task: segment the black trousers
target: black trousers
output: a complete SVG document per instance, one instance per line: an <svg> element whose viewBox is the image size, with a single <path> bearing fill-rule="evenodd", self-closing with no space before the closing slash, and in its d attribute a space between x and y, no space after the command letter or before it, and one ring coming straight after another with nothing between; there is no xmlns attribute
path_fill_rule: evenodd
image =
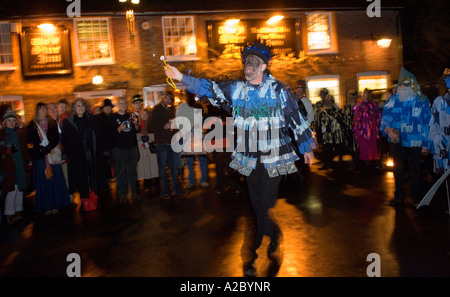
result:
<svg viewBox="0 0 450 297"><path fill-rule="evenodd" d="M421 147L413 147L411 148L402 146L401 143L393 144L395 143L390 143L390 148L394 163L395 194L395 201L401 202L403 198L402 195L403 175L406 164L408 171L409 194L414 202L419 203L421 199L420 186L421 155Z"/></svg>
<svg viewBox="0 0 450 297"><path fill-rule="evenodd" d="M247 186L252 207L256 215L256 236L254 246L254 252L260 246L264 235L270 236L271 241L276 240L278 235L279 235L280 229L273 219L270 216L269 211L275 204L278 197L278 191L280 182L282 177L280 176L270 178L268 173L262 164L258 164L255 170L254 169L247 178Z"/></svg>
<svg viewBox="0 0 450 297"><path fill-rule="evenodd" d="M240 176L237 172L232 169L229 165L231 161L231 152L221 152L213 151L213 158L216 165L216 190L223 191L226 187L230 186L233 192L238 190L241 191L241 184L239 180Z"/></svg>
<svg viewBox="0 0 450 297"><path fill-rule="evenodd" d="M323 156L324 154L323 161L324 167L332 169L335 167L334 164L333 160L336 155L340 156L339 157L339 159L338 168L342 167L343 163L343 156L345 149L345 144L343 143L336 144L332 143L326 143L328 144L323 144Z"/></svg>

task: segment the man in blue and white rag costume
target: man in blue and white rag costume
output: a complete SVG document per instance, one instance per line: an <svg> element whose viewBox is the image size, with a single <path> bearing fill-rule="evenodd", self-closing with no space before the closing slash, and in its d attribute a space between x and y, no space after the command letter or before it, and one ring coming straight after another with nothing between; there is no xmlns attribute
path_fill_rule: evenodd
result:
<svg viewBox="0 0 450 297"><path fill-rule="evenodd" d="M397 93L390 98L384 106L380 123L380 130L383 136L388 138L390 145L390 151L394 160L394 171L395 189L394 198L387 203L393 207L403 202L402 192L403 174L405 162L407 162L409 186L409 193L413 205L419 204L421 198L420 183L420 172L421 168L422 152L426 152L429 148L429 126L431 115L430 104L428 98L421 93L419 85L414 75L402 67L398 82Z"/></svg>
<svg viewBox="0 0 450 297"><path fill-rule="evenodd" d="M245 80L238 80L219 82L213 80L196 78L182 74L174 67L168 65L165 74L183 83L189 92L195 93L199 97L207 97L212 104L231 111L237 131L237 141L230 166L246 177L249 194L253 209L256 213L257 227L252 259L249 263L244 263L244 274L250 275L255 273L253 264L257 257L256 250L261 244L264 235L270 236L270 243L267 252L269 257L274 255L278 249L281 232L275 222L269 215L269 209L273 207L278 197L278 188L281 180L281 176L297 172L295 161L299 159L295 152L292 140L288 135L289 129L293 132L295 143L298 147L300 153L304 155L305 163L311 164L314 158L313 151L315 147L313 135L308 122L301 114L298 108L296 96L285 86L271 75L268 69L268 65L271 58L271 51L269 47L260 43L255 43L243 50L241 55L244 68Z"/></svg>
<svg viewBox="0 0 450 297"><path fill-rule="evenodd" d="M450 69L446 68L443 75L446 92L445 94L436 98L435 99L432 106L431 111L432 116L430 122L430 128L429 137L431 146L430 150L433 154L434 173L438 174L442 174L450 168L449 159L450 135Z"/></svg>

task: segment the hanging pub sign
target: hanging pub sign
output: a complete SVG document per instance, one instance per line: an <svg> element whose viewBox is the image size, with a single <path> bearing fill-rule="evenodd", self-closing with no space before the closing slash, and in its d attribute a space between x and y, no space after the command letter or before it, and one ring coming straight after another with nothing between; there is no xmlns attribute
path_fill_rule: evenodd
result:
<svg viewBox="0 0 450 297"><path fill-rule="evenodd" d="M70 45L70 38L69 29L62 27L57 27L51 24L44 24L37 27L24 27L21 34L20 39L22 66L23 76L28 77L46 75L64 75L73 73Z"/></svg>
<svg viewBox="0 0 450 297"><path fill-rule="evenodd" d="M247 20L207 21L208 44L211 51L217 54L228 53L232 54L241 52L247 44L258 40L264 42L272 48L273 55L298 54L297 48L295 19L284 19L274 24L267 24L266 20L252 20Z"/></svg>

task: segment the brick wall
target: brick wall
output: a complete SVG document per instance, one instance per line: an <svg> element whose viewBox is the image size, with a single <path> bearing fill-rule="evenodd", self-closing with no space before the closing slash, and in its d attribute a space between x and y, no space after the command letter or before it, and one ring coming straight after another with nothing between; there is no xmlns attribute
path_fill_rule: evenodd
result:
<svg viewBox="0 0 450 297"><path fill-rule="evenodd" d="M36 78L23 78L21 70L19 36L15 33L11 34L12 41L13 61L16 71L0 71L0 96L11 95L23 96L27 121L33 116L35 104L39 101L48 103L64 97L72 101L74 88L78 85L90 83L94 75L102 74L104 81L128 81L130 85L129 94L142 93L142 87L165 83L164 71L157 60L164 54L164 45L162 31L161 15L149 14L137 14L135 18L136 33L132 38L128 33L124 14L109 16L115 60L115 65L87 66L79 66L73 20L69 18L62 18L51 20L56 25L62 25L70 29L73 66L73 74L64 76L52 76ZM341 79L341 94L345 94L350 89L357 89L356 75L358 72L379 70L387 71L393 80L397 78L402 61L402 44L397 27L397 11L382 11L382 18L368 18L365 11L335 11L334 16L334 32L337 37L337 54L319 56L320 59L332 61L319 67L305 67L288 77L286 83L293 84L299 79L304 79L308 76L323 74L339 74ZM206 20L224 20L228 18L255 19L266 19L273 14L269 11L245 13L247 12L202 13L195 15L195 30L199 60L204 60L208 58ZM297 34L298 49L306 49L305 11L289 11L284 13L286 18L296 18L300 30ZM394 40L388 49L380 49L370 36L386 34ZM22 27L38 25L43 20L21 20ZM176 66L182 66L187 70L194 62L172 62ZM139 69L131 71L123 67L130 63L136 64ZM144 21L148 27L143 28Z"/></svg>

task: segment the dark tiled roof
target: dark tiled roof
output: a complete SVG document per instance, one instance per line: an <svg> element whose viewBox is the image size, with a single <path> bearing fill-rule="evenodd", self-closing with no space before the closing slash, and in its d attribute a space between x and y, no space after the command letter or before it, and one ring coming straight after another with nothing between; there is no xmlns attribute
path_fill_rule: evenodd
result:
<svg viewBox="0 0 450 297"><path fill-rule="evenodd" d="M370 3L365 0L277 0L270 1L264 0L190 0L141 0L139 5L131 5L130 0L126 3L121 3L117 0L74 0L81 4L81 15L84 13L98 13L102 12L113 13L122 13L132 7L136 13L143 12L168 12L201 11L236 10L283 9L327 9L331 10L352 9L366 9ZM66 15L67 6L72 3L64 0L1 0L1 4L0 17L40 16L59 15ZM398 8L403 7L408 0L379 0L382 8Z"/></svg>

